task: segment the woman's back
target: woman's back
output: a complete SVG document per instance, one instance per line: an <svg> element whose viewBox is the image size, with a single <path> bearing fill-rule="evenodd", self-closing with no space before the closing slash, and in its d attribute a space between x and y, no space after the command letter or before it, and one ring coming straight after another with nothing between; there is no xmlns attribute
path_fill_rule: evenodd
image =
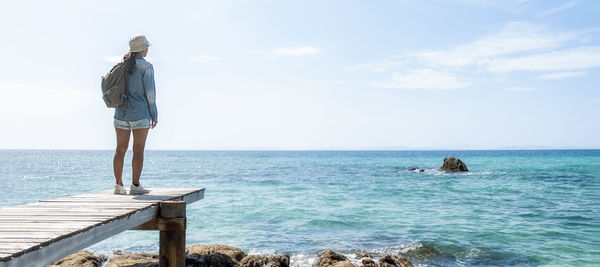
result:
<svg viewBox="0 0 600 267"><path fill-rule="evenodd" d="M134 71L128 76L128 89L127 106L118 107L115 111L114 119L126 121L135 121L144 119L153 120L157 120L157 110L155 100L155 90L154 73L152 64L146 61L143 57L135 56L135 62L136 60Z"/></svg>

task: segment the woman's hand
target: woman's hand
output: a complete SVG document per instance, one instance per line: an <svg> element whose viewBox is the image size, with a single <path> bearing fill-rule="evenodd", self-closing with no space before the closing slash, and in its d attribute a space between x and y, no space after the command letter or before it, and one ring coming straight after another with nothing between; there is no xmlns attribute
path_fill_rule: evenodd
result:
<svg viewBox="0 0 600 267"><path fill-rule="evenodd" d="M155 128L158 122L157 120L153 119L152 118L151 127L152 129Z"/></svg>

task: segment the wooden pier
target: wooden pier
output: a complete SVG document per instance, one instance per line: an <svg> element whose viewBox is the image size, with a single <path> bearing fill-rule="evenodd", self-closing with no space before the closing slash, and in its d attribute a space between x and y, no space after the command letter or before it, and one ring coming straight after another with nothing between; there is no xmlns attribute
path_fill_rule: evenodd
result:
<svg viewBox="0 0 600 267"><path fill-rule="evenodd" d="M44 200L34 203L0 209L0 267L9 266L44 266L64 257L126 230L160 230L160 266L185 266L185 230L186 224L185 205L204 198L204 189L150 188L150 193L145 195L115 195L112 190L71 196L48 200Z"/></svg>

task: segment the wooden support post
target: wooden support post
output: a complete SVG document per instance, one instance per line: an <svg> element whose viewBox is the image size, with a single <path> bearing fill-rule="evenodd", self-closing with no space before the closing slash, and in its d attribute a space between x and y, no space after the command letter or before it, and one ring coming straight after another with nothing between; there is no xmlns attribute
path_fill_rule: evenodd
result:
<svg viewBox="0 0 600 267"><path fill-rule="evenodd" d="M161 201L160 206L159 221L162 227L159 226L160 234L159 263L160 267L184 267L186 260L185 246L186 228L186 201Z"/></svg>

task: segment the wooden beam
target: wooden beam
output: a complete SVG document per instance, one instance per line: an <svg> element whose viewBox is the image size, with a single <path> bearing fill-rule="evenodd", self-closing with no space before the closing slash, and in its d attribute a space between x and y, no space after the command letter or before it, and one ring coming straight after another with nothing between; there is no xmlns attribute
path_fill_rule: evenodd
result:
<svg viewBox="0 0 600 267"><path fill-rule="evenodd" d="M167 219L162 221L164 230L160 230L159 237L159 267L185 267L186 262L185 243L186 232L185 229L186 203L185 201L164 201L160 203L160 218ZM161 221L159 221L158 226L161 227ZM166 221L170 219L177 219L175 220Z"/></svg>
<svg viewBox="0 0 600 267"><path fill-rule="evenodd" d="M182 218L156 218L143 224L138 226L129 230L156 230L160 231L177 230L186 230L186 217Z"/></svg>

